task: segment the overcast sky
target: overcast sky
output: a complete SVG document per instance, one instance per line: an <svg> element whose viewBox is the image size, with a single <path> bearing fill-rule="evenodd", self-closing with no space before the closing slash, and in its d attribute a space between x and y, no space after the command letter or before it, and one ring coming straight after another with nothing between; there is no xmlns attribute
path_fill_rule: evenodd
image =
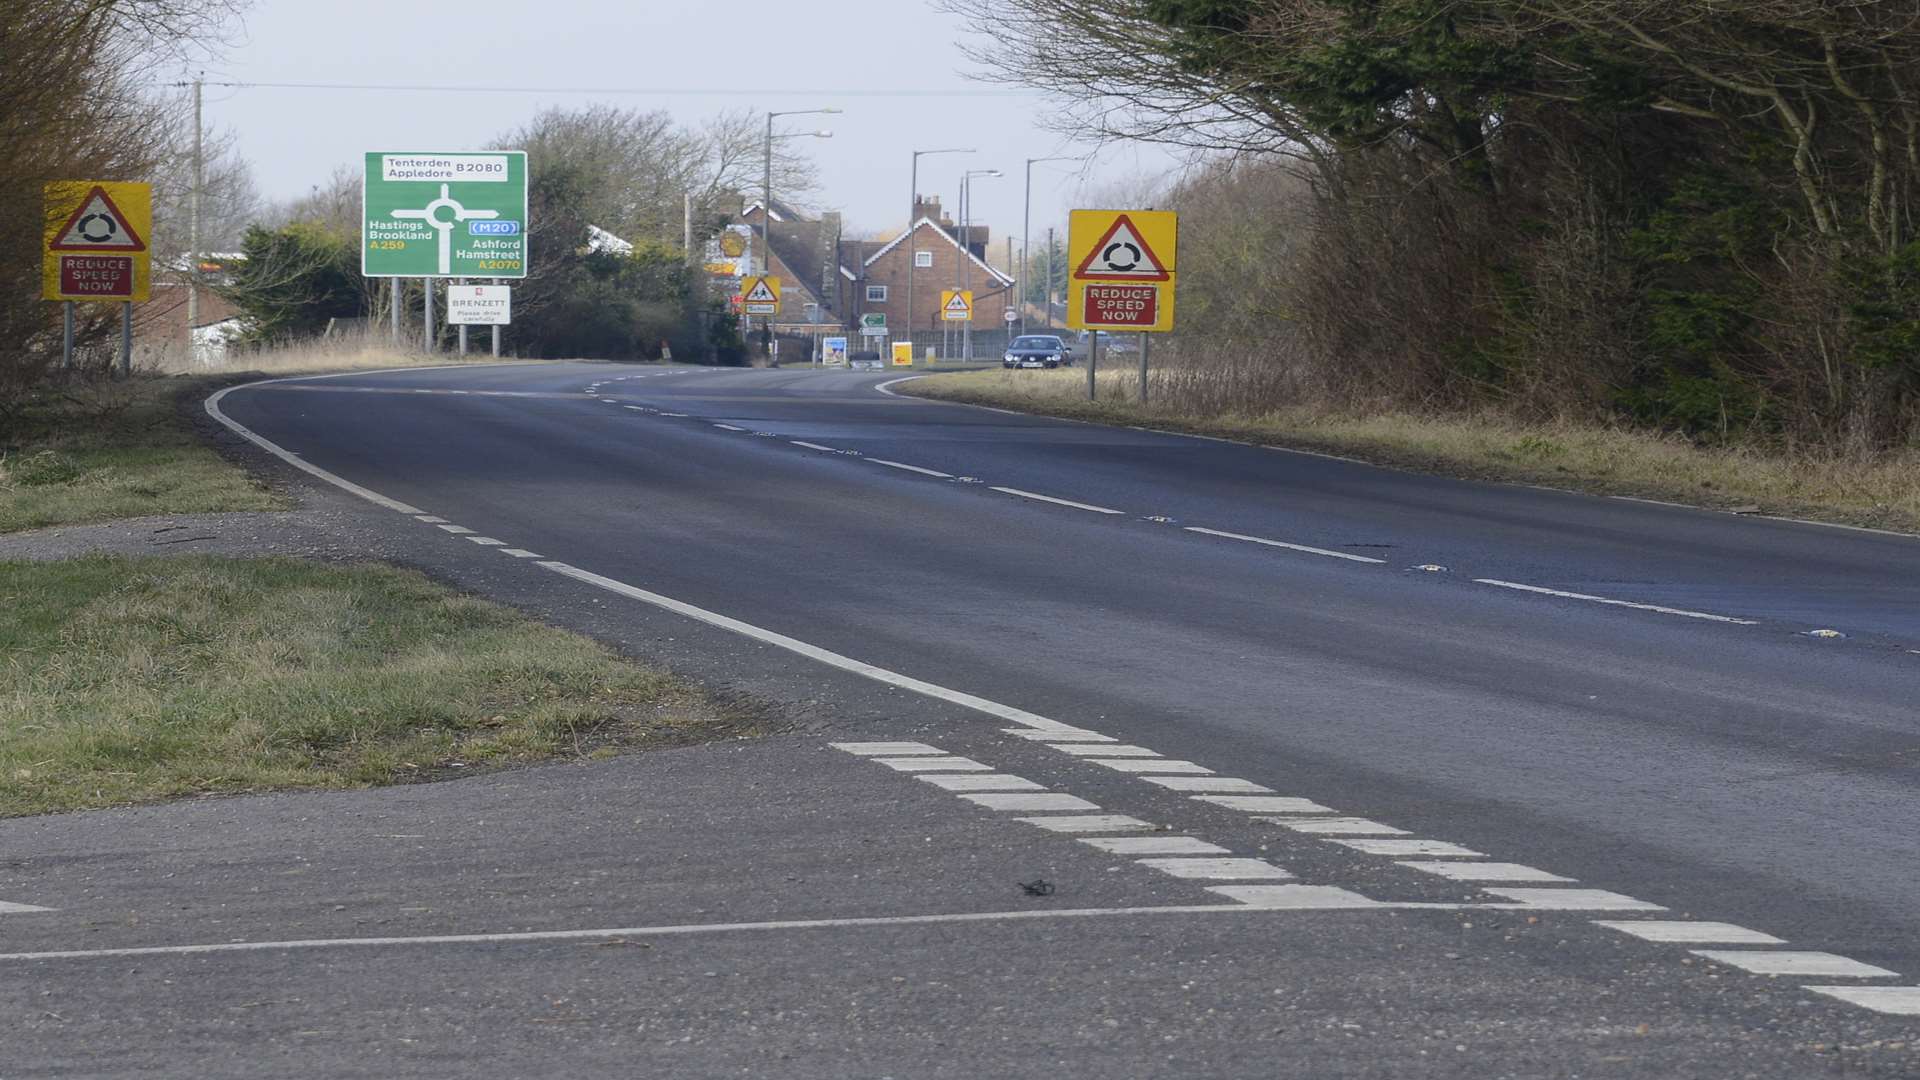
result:
<svg viewBox="0 0 1920 1080"><path fill-rule="evenodd" d="M1045 99L968 79L957 45L966 27L919 0L818 0L803 4L745 0L324 0L256 0L221 64L207 69L208 81L457 85L531 88L521 93L456 93L208 87L207 121L234 132L265 197L278 200L301 194L341 165L356 167L364 150L454 150L478 147L547 107L602 101L670 112L688 124L726 108L789 109L837 106L843 115L790 118L795 128L831 127L833 139L804 141L820 167L822 185L813 202L845 213L850 229L897 229L906 213L911 149L976 146L977 154L921 158L920 189L955 207L960 170L1001 168L1005 178L974 180L975 219L991 226L996 238L1020 232L1023 159L1088 151L1035 124ZM1065 224L1065 212L1110 183L1166 172L1177 164L1154 147L1122 146L1099 149L1088 171L1071 162L1033 167L1034 233ZM559 88L632 89L630 94L558 93Z"/></svg>

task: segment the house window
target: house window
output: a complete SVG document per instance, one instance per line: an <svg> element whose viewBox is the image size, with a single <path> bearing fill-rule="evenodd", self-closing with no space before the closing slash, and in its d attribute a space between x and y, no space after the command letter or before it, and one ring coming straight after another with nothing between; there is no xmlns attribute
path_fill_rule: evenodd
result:
<svg viewBox="0 0 1920 1080"><path fill-rule="evenodd" d="M888 287L884 285L867 285L866 290L866 301L872 303L886 302L888 297Z"/></svg>
<svg viewBox="0 0 1920 1080"><path fill-rule="evenodd" d="M918 268L931 268L933 264L934 253L931 251L916 251L914 254L914 265Z"/></svg>

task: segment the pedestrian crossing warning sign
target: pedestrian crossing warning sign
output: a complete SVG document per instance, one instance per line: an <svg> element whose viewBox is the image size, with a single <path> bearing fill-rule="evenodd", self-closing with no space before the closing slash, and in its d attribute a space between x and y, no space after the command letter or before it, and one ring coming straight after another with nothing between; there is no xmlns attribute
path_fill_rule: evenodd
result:
<svg viewBox="0 0 1920 1080"><path fill-rule="evenodd" d="M126 253L147 251L147 245L127 215L121 211L104 185L95 184L56 231L48 247L48 251L95 253L115 252Z"/></svg>
<svg viewBox="0 0 1920 1080"><path fill-rule="evenodd" d="M1088 247L1073 276L1080 280L1162 282L1171 281L1174 269L1175 215L1171 212L1136 211L1113 213L1105 228L1098 231L1096 240ZM1157 244L1149 241L1152 233L1163 234ZM1100 212L1074 211L1075 215ZM1156 247L1164 247L1164 259Z"/></svg>
<svg viewBox="0 0 1920 1080"><path fill-rule="evenodd" d="M942 294L942 309L943 319L947 321L971 321L972 313L973 295L971 291L945 290Z"/></svg>
<svg viewBox="0 0 1920 1080"><path fill-rule="evenodd" d="M780 312L780 282L777 277L762 277L748 278L743 281L741 296L745 313L749 315L774 315Z"/></svg>

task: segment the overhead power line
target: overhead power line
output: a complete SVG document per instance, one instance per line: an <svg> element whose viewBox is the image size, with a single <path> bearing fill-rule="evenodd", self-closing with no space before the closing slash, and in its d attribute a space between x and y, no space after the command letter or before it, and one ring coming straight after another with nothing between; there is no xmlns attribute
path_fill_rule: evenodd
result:
<svg viewBox="0 0 1920 1080"><path fill-rule="evenodd" d="M282 89L456 93L572 94L588 95L748 97L765 98L777 96L899 98L979 98L1036 96L1038 91L997 89L957 90L799 88L680 88L488 86L416 84L378 84L310 82L206 81L207 86L242 89L265 88Z"/></svg>

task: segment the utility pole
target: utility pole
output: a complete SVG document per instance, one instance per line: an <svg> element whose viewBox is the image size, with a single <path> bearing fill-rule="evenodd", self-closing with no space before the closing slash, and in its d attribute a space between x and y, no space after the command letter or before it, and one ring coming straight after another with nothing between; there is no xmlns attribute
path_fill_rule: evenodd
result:
<svg viewBox="0 0 1920 1080"><path fill-rule="evenodd" d="M1025 160L1025 191L1023 217L1022 258L1018 271L1020 297L1016 304L1020 314L1019 324L1021 333L1026 333L1025 303L1030 267L1031 201L1031 169L1035 163L1058 161L1081 161L1085 158L1060 156ZM1049 328L1051 328L1051 313L1049 309ZM1051 289L1051 277L1047 286Z"/></svg>
<svg viewBox="0 0 1920 1080"><path fill-rule="evenodd" d="M973 259L970 246L971 182L974 177L998 178L1004 174L999 169L965 171L961 178L961 257L960 261L961 291L966 291L970 285L970 266ZM961 360L971 361L971 325L973 313L970 309L968 319L963 322L960 329L961 339Z"/></svg>
<svg viewBox="0 0 1920 1080"><path fill-rule="evenodd" d="M1054 327L1053 307L1054 287L1054 268L1055 228L1049 227L1046 253L1047 263L1045 290L1046 316L1047 328L1051 331Z"/></svg>
<svg viewBox="0 0 1920 1080"><path fill-rule="evenodd" d="M198 294L201 200L204 177L203 102L204 72L192 82L194 141L189 217L189 234L187 260L186 341L186 360L190 367L194 361L194 332L198 322Z"/></svg>
<svg viewBox="0 0 1920 1080"><path fill-rule="evenodd" d="M792 115L837 114L841 112L837 107L803 110L769 111L767 117L763 164L762 243L760 272L763 276L770 271L771 173L771 153L774 140L774 119L779 116ZM808 136L831 139L832 131L824 130L788 133L777 137L784 138ZM773 337L774 316L770 315L766 317L766 335L771 349Z"/></svg>
<svg viewBox="0 0 1920 1080"><path fill-rule="evenodd" d="M977 152L971 148L946 148L942 149L912 151L911 162L911 195L907 225L908 259L906 277L906 306L905 321L908 343L912 345L915 327L914 280L917 258L917 214L919 206L919 194L917 188L917 165L919 157L927 155Z"/></svg>

